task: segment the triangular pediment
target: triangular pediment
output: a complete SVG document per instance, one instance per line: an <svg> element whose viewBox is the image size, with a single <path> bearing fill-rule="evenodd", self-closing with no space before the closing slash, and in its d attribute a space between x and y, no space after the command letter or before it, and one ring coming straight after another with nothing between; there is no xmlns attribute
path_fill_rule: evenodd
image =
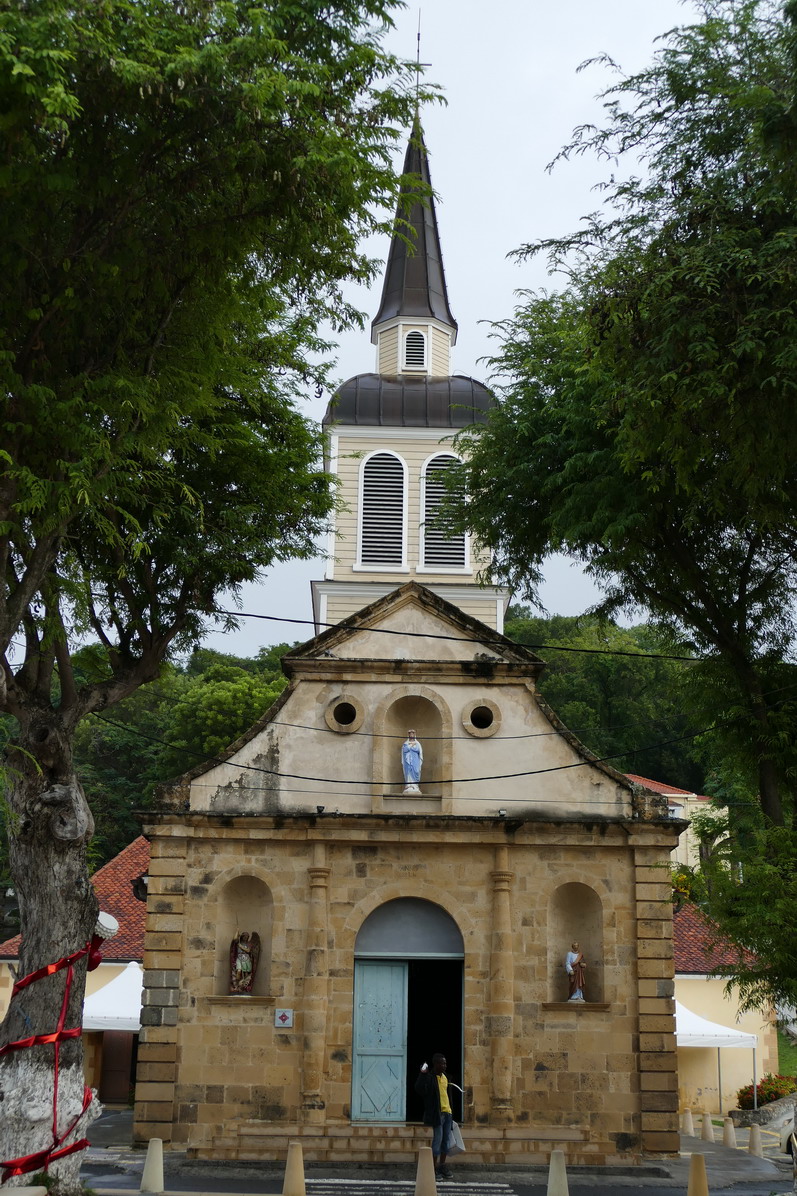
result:
<svg viewBox="0 0 797 1196"><path fill-rule="evenodd" d="M521 666L533 677L543 666L543 661L529 650L513 642L420 584L409 582L363 608L359 612L306 643L283 658L283 667L289 676L309 662L334 660L359 661L472 662L474 667Z"/></svg>
<svg viewBox="0 0 797 1196"><path fill-rule="evenodd" d="M326 811L328 804L336 814L415 816L429 811L466 818L515 815L534 820L625 820L633 813L629 781L586 749L538 696L534 679L544 664L534 653L497 632L414 580L398 587L282 658L291 683L275 704L219 758L186 774L170 787L172 800L188 801L190 809L246 813ZM407 789L400 751L409 728L416 728L423 747L422 782L418 791Z"/></svg>

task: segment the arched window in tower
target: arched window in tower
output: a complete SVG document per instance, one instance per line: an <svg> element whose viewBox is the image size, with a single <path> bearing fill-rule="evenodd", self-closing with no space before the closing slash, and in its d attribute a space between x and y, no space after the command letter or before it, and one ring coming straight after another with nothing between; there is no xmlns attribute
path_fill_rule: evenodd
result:
<svg viewBox="0 0 797 1196"><path fill-rule="evenodd" d="M453 531L446 525L443 508L447 491L445 483L446 474L460 459L452 454L439 454L428 461L423 471L422 486L422 563L425 568L462 569L467 568L467 533Z"/></svg>
<svg viewBox="0 0 797 1196"><path fill-rule="evenodd" d="M365 459L362 471L360 542L360 564L391 567L405 565L405 465L401 458L390 452L378 452Z"/></svg>
<svg viewBox="0 0 797 1196"><path fill-rule="evenodd" d="M403 368L407 370L425 370L427 362L426 345L426 338L423 332L416 330L407 332L404 342L404 353Z"/></svg>

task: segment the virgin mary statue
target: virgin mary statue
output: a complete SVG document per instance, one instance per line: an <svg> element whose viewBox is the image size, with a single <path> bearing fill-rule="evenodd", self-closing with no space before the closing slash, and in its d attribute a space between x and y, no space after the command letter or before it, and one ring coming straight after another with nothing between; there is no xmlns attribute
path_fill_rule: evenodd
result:
<svg viewBox="0 0 797 1196"><path fill-rule="evenodd" d="M407 739L403 744L401 750L402 765L405 783L404 793L418 793L423 759L423 750L414 730L409 729Z"/></svg>

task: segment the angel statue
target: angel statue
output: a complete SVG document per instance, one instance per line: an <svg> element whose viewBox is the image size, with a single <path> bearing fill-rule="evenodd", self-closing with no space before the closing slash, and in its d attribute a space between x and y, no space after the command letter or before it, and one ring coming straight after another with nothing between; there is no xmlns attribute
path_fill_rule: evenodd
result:
<svg viewBox="0 0 797 1196"><path fill-rule="evenodd" d="M238 933L231 943L230 948L230 994L250 994L252 991L260 953L260 936L255 932L242 931Z"/></svg>

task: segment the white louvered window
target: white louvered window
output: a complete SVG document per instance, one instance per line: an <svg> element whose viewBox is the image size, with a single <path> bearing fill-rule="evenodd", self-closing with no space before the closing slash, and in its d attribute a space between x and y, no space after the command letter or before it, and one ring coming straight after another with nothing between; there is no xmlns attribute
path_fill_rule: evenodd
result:
<svg viewBox="0 0 797 1196"><path fill-rule="evenodd" d="M404 562L404 495L405 483L404 466L400 458L391 453L376 453L364 462L363 478L360 562L365 565L403 566Z"/></svg>
<svg viewBox="0 0 797 1196"><path fill-rule="evenodd" d="M426 370L426 339L425 334L417 330L413 330L407 333L404 342L404 361L403 368L409 370Z"/></svg>
<svg viewBox="0 0 797 1196"><path fill-rule="evenodd" d="M425 567L466 568L466 533L454 532L447 528L441 513L446 492L445 473L459 461L454 455L439 455L428 462L425 471L423 485L424 536L423 563Z"/></svg>

